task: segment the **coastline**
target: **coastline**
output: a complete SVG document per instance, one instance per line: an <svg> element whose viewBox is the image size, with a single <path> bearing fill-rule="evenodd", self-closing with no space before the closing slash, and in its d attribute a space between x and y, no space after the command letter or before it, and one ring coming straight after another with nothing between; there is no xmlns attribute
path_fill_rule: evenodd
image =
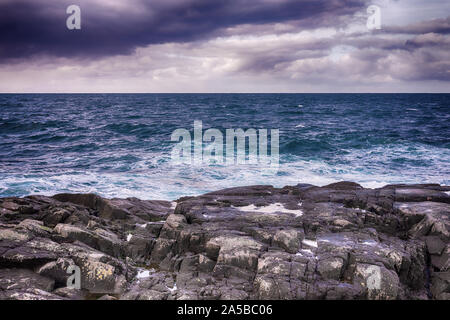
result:
<svg viewBox="0 0 450 320"><path fill-rule="evenodd" d="M156 200L122 199L107 199L91 194L59 194L52 197L38 196L0 198L0 299L94 299L156 300L177 299L389 299L450 299L449 257L450 253L450 187L433 184L411 185L390 185L376 189L366 189L353 182L341 182L321 187L304 184L275 188L268 186L253 186L224 189L195 197L183 197L173 202ZM80 289L68 287L69 266L79 266L81 273Z"/></svg>

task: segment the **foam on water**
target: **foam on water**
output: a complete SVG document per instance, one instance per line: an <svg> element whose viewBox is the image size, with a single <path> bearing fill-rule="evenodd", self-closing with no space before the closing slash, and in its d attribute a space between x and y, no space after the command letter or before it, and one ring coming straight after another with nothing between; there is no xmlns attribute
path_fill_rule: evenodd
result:
<svg viewBox="0 0 450 320"><path fill-rule="evenodd" d="M175 167L163 162L159 167L144 171L132 172L92 172L88 171L68 173L57 173L25 175L20 173L0 173L0 196L11 196L35 194L50 195L63 192L96 193L105 197L135 197L143 199L151 199L174 200L182 196L192 196L228 187L251 185L272 185L276 187L306 183L321 186L340 181L355 181L368 188L376 188L395 183L418 183L418 177L422 177L420 183L437 183L446 184L450 183L449 178L440 172L446 171L435 171L408 175L405 171L375 169L365 168L361 165L348 166L327 164L325 161L300 160L287 163L281 163L278 173L272 175L264 174L256 167L228 167L206 166L202 168L186 167Z"/></svg>
<svg viewBox="0 0 450 320"><path fill-rule="evenodd" d="M450 129L448 95L274 95L0 95L0 196L23 196L33 194L51 195L62 192L93 193L108 197L174 200L182 196L191 196L229 187L264 184L278 187L307 183L321 186L343 180L358 182L365 187L375 188L394 183L429 183L450 184L450 146L448 139ZM203 120L204 129L211 128L280 128L280 165L276 173L261 166L202 165L198 166L172 165L170 155L173 145L170 141L172 131L179 128L191 129L195 119ZM294 108L300 104L308 107ZM272 211L278 208L266 208Z"/></svg>

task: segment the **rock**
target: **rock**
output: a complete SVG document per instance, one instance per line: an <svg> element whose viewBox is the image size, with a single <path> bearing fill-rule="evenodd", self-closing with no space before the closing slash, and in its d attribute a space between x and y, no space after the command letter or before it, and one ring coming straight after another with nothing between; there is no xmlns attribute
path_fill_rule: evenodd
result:
<svg viewBox="0 0 450 320"><path fill-rule="evenodd" d="M1 207L7 210L12 211L18 211L20 207L19 205L11 201L5 201L1 203Z"/></svg>
<svg viewBox="0 0 450 320"><path fill-rule="evenodd" d="M198 266L198 270L202 272L211 272L214 268L216 263L214 260L210 259L205 255L201 254L199 254Z"/></svg>
<svg viewBox="0 0 450 320"><path fill-rule="evenodd" d="M0 299L162 299L410 299L449 299L450 235L450 187L435 185L391 185L376 189L366 189L352 182L340 182L321 187L303 184L281 188L269 186L251 186L225 189L194 197L182 197L176 203L135 199L105 199L93 194L62 194L51 197L38 196L0 199ZM67 268L72 265L80 267L81 290L66 287Z"/></svg>
<svg viewBox="0 0 450 320"><path fill-rule="evenodd" d="M318 266L318 273L325 279L330 279L339 280L341 276L343 269L344 265L344 261L342 258L338 257L332 257L334 258L330 258L324 259L319 261Z"/></svg>
<svg viewBox="0 0 450 320"><path fill-rule="evenodd" d="M258 274L262 274L275 275L289 277L291 272L291 263L289 263L289 256L282 253L276 252L269 252L262 255L258 261L257 272Z"/></svg>
<svg viewBox="0 0 450 320"><path fill-rule="evenodd" d="M440 300L448 300L448 295L450 288L450 272L438 272L434 274L431 285L431 292L434 298Z"/></svg>
<svg viewBox="0 0 450 320"><path fill-rule="evenodd" d="M55 252L39 247L34 247L34 244L41 243L43 248L45 247L45 243L53 243L49 240L44 238L37 238L30 241L30 235L19 232L9 229L0 230L0 267L34 268L47 262L57 259L57 255Z"/></svg>
<svg viewBox="0 0 450 320"><path fill-rule="evenodd" d="M429 236L427 237L426 238L426 243L428 252L433 255L441 255L446 246L444 242L437 236Z"/></svg>
<svg viewBox="0 0 450 320"><path fill-rule="evenodd" d="M119 238L114 234L105 230L97 228L94 232L75 226L71 225L63 224L58 224L53 230L63 237L75 241L79 241L86 244L91 247L97 249L106 253L113 256L117 257L121 256L122 252L122 244Z"/></svg>
<svg viewBox="0 0 450 320"><path fill-rule="evenodd" d="M301 235L298 231L294 230L280 230L278 231L277 231L273 239L273 243L278 246L290 253L296 253L299 251L300 245L300 240L301 242L300 235Z"/></svg>
<svg viewBox="0 0 450 320"><path fill-rule="evenodd" d="M0 292L0 300L47 300L45 301L52 300L65 300L64 298L58 295L53 294L43 290L34 288L30 288L23 291L17 291L11 290Z"/></svg>
<svg viewBox="0 0 450 320"><path fill-rule="evenodd" d="M423 236L437 236L441 237L447 241L450 239L450 205L446 203L431 202L428 201L424 202L395 203L395 206L406 218L411 220L411 217L417 217L421 220L412 226L408 231L410 236L416 238Z"/></svg>
<svg viewBox="0 0 450 320"><path fill-rule="evenodd" d="M324 188L328 188L338 190L360 190L364 188L360 185L356 183L352 182L342 181L344 182L340 182L334 183L324 186Z"/></svg>
<svg viewBox="0 0 450 320"><path fill-rule="evenodd" d="M255 286L257 291L257 295L258 299L265 300L278 300L283 298L283 297L287 299L291 298L290 293L290 286L288 281L281 282L276 280L269 276L257 276L255 280Z"/></svg>
<svg viewBox="0 0 450 320"><path fill-rule="evenodd" d="M60 286L66 286L68 278L72 274L68 274L68 268L75 265L75 262L71 259L63 258L59 258L55 261L52 261L44 265L36 270L37 273L48 278L52 279Z"/></svg>
<svg viewBox="0 0 450 320"><path fill-rule="evenodd" d="M353 224L348 221L343 219L337 219L333 221L333 224L339 227L345 228L346 227Z"/></svg>
<svg viewBox="0 0 450 320"><path fill-rule="evenodd" d="M166 201L143 201L135 198L121 199L105 199L93 194L59 194L52 197L55 199L62 202L68 202L84 206L98 211L101 218L113 220L118 219L125 219L132 215L138 216L145 219L143 220L151 221L157 219L161 219L168 215L172 211L170 202Z"/></svg>
<svg viewBox="0 0 450 320"><path fill-rule="evenodd" d="M53 293L54 294L63 298L70 300L85 300L87 297L86 292L69 287L62 287L54 290Z"/></svg>
<svg viewBox="0 0 450 320"><path fill-rule="evenodd" d="M0 241L7 241L20 242L24 242L30 239L30 235L28 233L24 232L17 231L13 229L0 229Z"/></svg>
<svg viewBox="0 0 450 320"><path fill-rule="evenodd" d="M83 206L98 211L101 218L114 220L115 219L123 219L127 218L128 212L118 207L111 203L106 199L104 199L94 194L58 194L52 197L59 201L64 202L68 202Z"/></svg>
<svg viewBox="0 0 450 320"><path fill-rule="evenodd" d="M172 248L176 241L162 238L159 238L156 242L151 254L151 261L155 263L158 263L164 260L171 251Z"/></svg>
<svg viewBox="0 0 450 320"><path fill-rule="evenodd" d="M19 229L21 228L32 233L33 234L37 236L45 237L49 235L52 231L52 229L45 226L43 222L41 221L29 219L26 219L19 223L18 227Z"/></svg>
<svg viewBox="0 0 450 320"><path fill-rule="evenodd" d="M113 296L108 295L104 295L99 298L97 299L100 300L117 300L117 298Z"/></svg>
<svg viewBox="0 0 450 320"><path fill-rule="evenodd" d="M248 237L230 236L220 236L210 240L206 246L219 248L216 267L216 271L221 264L224 267L232 266L243 269L252 270L256 269L258 257L260 252L263 248L263 245Z"/></svg>
<svg viewBox="0 0 450 320"><path fill-rule="evenodd" d="M358 282L363 287L367 289L367 298L373 300L394 300L397 298L399 290L399 280L395 272L387 270L384 266L371 265L365 264L357 264L355 269L354 282Z"/></svg>
<svg viewBox="0 0 450 320"><path fill-rule="evenodd" d="M424 188L404 187L399 187L401 188L396 188L395 193L395 202L421 202L430 201L437 202L450 203L450 196L449 196L443 192Z"/></svg>
<svg viewBox="0 0 450 320"><path fill-rule="evenodd" d="M70 216L70 212L68 210L62 209L57 208L57 209L51 211L47 213L43 219L43 223L47 226L51 227L55 227L57 224L62 223Z"/></svg>
<svg viewBox="0 0 450 320"><path fill-rule="evenodd" d="M150 260L150 255L154 246L156 241L154 239L133 235L127 243L126 246L126 253L128 257L132 258L135 262L144 263L144 264Z"/></svg>
<svg viewBox="0 0 450 320"><path fill-rule="evenodd" d="M0 298L3 299L35 300L54 299L62 299L49 293L54 289L54 281L48 278L44 277L26 269L0 269Z"/></svg>
<svg viewBox="0 0 450 320"><path fill-rule="evenodd" d="M186 223L187 223L186 220L185 216L176 214L172 214L168 216L166 221L165 223L165 227L168 229L175 229L175 230L183 228Z"/></svg>

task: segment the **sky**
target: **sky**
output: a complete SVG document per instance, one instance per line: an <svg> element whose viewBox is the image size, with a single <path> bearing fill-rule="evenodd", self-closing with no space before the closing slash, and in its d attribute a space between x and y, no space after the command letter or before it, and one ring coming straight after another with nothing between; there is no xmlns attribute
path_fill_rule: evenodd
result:
<svg viewBox="0 0 450 320"><path fill-rule="evenodd" d="M43 92L56 93L71 92L151 93L278 92L318 93L331 92L450 92L450 0L164 0L0 0L0 92L35 93ZM68 5L78 5L81 11L81 29L69 30L65 24L69 16L66 12ZM375 4L380 10L380 29L369 29L366 22L371 14L366 9Z"/></svg>

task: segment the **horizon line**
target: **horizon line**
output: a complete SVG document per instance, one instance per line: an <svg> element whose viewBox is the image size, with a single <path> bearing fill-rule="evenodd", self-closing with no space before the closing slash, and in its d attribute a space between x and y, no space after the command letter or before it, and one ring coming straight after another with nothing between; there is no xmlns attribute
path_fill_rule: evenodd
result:
<svg viewBox="0 0 450 320"><path fill-rule="evenodd" d="M156 94L219 94L450 94L450 92L0 92L0 95L15 94Z"/></svg>

